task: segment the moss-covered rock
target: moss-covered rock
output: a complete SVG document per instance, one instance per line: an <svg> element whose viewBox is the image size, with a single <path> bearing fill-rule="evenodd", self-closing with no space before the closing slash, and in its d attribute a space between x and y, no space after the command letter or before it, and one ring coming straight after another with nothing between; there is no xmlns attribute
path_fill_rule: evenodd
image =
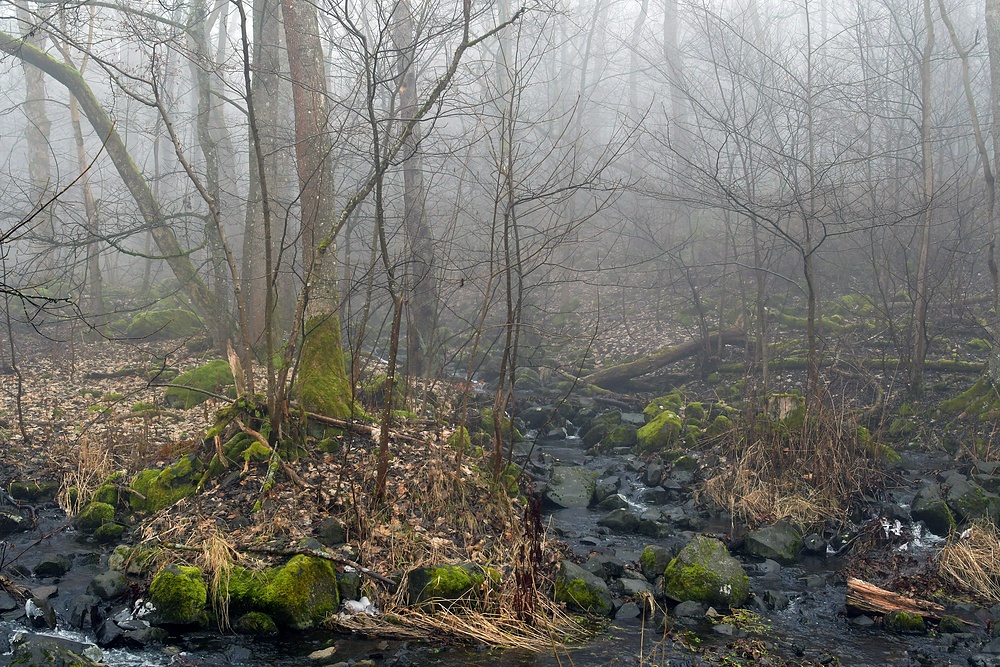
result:
<svg viewBox="0 0 1000 667"><path fill-rule="evenodd" d="M471 440L468 429L464 426L459 426L458 429L447 438L447 443L452 449L463 454L467 453L472 447Z"/></svg>
<svg viewBox="0 0 1000 667"><path fill-rule="evenodd" d="M888 631L900 634L926 634L927 630L925 622L922 616L912 613L904 611L893 611L886 614L883 620L883 626Z"/></svg>
<svg viewBox="0 0 1000 667"><path fill-rule="evenodd" d="M664 595L678 601L697 601L719 607L740 607L749 595L749 579L741 564L728 553L724 544L718 540L700 535L691 540L667 566L664 573Z"/></svg>
<svg viewBox="0 0 1000 667"><path fill-rule="evenodd" d="M746 553L762 558L771 559L783 564L790 564L794 562L803 544L802 536L798 530L786 522L778 522L778 523L751 531L746 535L745 548Z"/></svg>
<svg viewBox="0 0 1000 667"><path fill-rule="evenodd" d="M412 605L430 601L439 602L473 598L480 590L486 579L486 574L481 567L473 563L463 563L421 567L409 570L406 575L408 600Z"/></svg>
<svg viewBox="0 0 1000 667"><path fill-rule="evenodd" d="M587 507L592 503L597 481L597 472L581 466L554 466L551 479L543 495L545 501L549 504L560 508Z"/></svg>
<svg viewBox="0 0 1000 667"><path fill-rule="evenodd" d="M644 452L652 452L664 450L677 445L681 439L683 423L680 417L674 412L670 410L664 410L657 415L649 422L637 431L637 439L640 450Z"/></svg>
<svg viewBox="0 0 1000 667"><path fill-rule="evenodd" d="M307 629L318 623L339 607L339 595L336 571L330 561L300 554L295 556L284 565L256 573L240 567L232 569L229 585L230 607L233 612L241 614L256 611L266 613L280 626L296 629Z"/></svg>
<svg viewBox="0 0 1000 667"><path fill-rule="evenodd" d="M93 538L98 542L104 544L110 544L120 541L125 531L125 526L115 523L106 523L93 532Z"/></svg>
<svg viewBox="0 0 1000 667"><path fill-rule="evenodd" d="M655 579L663 575L666 567L672 558L670 553L666 548L656 545L650 545L645 547L640 556L639 562L642 573L649 581L655 581Z"/></svg>
<svg viewBox="0 0 1000 667"><path fill-rule="evenodd" d="M162 470L150 469L141 471L132 482L132 489L136 492L131 494L129 501L132 511L155 512L176 502L182 498L193 494L200 479L205 466L195 455L190 454L183 457L175 463Z"/></svg>
<svg viewBox="0 0 1000 667"><path fill-rule="evenodd" d="M725 415L720 414L715 417L705 430L705 434L709 437L717 437L730 432L735 428L735 425L731 419Z"/></svg>
<svg viewBox="0 0 1000 667"><path fill-rule="evenodd" d="M32 503L49 501L54 499L60 485L56 482L48 481L42 481L38 482L12 482L7 490L14 499Z"/></svg>
<svg viewBox="0 0 1000 667"><path fill-rule="evenodd" d="M653 421L657 416L666 411L676 413L680 413L683 408L683 399L679 392L675 392L670 394L653 399L644 409L643 414L647 424Z"/></svg>
<svg viewBox="0 0 1000 667"><path fill-rule="evenodd" d="M164 402L168 407L182 409L189 409L206 401L210 396L204 392L234 396L234 380L229 363L223 360L214 360L199 367L180 374L172 384L177 385L168 388L164 396Z"/></svg>
<svg viewBox="0 0 1000 667"><path fill-rule="evenodd" d="M923 521L928 530L938 536L947 536L956 528L956 522L954 517L943 497L940 486L936 484L925 484L918 492L911 506L911 515L914 520Z"/></svg>
<svg viewBox="0 0 1000 667"><path fill-rule="evenodd" d="M189 311L181 309L165 309L141 312L136 314L129 323L126 332L127 336L131 338L143 338L155 340L161 340L191 337L205 330L205 326L197 315Z"/></svg>
<svg viewBox="0 0 1000 667"><path fill-rule="evenodd" d="M981 486L961 477L952 477L948 479L950 486L945 497L948 507L956 516L959 520L968 521L979 519L995 519L1000 516L1000 497L996 494L985 491Z"/></svg>
<svg viewBox="0 0 1000 667"><path fill-rule="evenodd" d="M614 608L609 590L606 583L600 578L572 562L564 560L560 563L555 582L555 590L554 597L555 601L565 603L571 609L603 616L607 616L614 612Z"/></svg>
<svg viewBox="0 0 1000 667"><path fill-rule="evenodd" d="M512 440L516 442L523 440L523 436L518 429L513 426L510 419L504 415L501 424L501 433L503 438L507 440ZM495 432L494 417L494 411L491 409L484 409L481 414L481 427L483 431L492 436Z"/></svg>
<svg viewBox="0 0 1000 667"><path fill-rule="evenodd" d="M99 502L91 502L83 508L77 516L75 522L78 529L85 534L92 535L99 529L106 524L111 524L114 520L115 508L110 504Z"/></svg>
<svg viewBox="0 0 1000 667"><path fill-rule="evenodd" d="M16 643L13 647L13 652L8 667L103 667L103 652L95 646L58 637L52 637L37 635L30 635L22 642Z"/></svg>
<svg viewBox="0 0 1000 667"><path fill-rule="evenodd" d="M150 601L156 609L157 619L160 623L167 624L186 625L203 623L205 619L205 606L207 599L207 589L202 577L202 572L198 567L171 565L163 569L154 577L149 589Z"/></svg>
<svg viewBox="0 0 1000 667"><path fill-rule="evenodd" d="M233 624L233 628L237 633L263 637L269 637L276 636L279 632L276 624L272 618L263 612L250 612L239 617Z"/></svg>

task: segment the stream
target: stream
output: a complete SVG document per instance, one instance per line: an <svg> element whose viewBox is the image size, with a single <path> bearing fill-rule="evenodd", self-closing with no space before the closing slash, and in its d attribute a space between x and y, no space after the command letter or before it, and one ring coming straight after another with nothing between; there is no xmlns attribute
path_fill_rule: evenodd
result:
<svg viewBox="0 0 1000 667"><path fill-rule="evenodd" d="M272 641L207 632L188 633L145 648L104 650L104 662L114 667L177 665L272 667L345 664L459 667L590 667L644 664L670 666L708 664L698 655L672 639L661 643L663 629L659 619L619 618L586 646L567 650L561 647L543 655L451 644L431 647L409 642L364 640L320 631L286 635ZM968 664L985 637L981 628L970 634L903 638L875 628L860 627L844 615L845 584L837 574L842 562L836 554L802 559L789 566L743 560L754 592L779 591L788 601L777 608L754 607L765 627L769 650L787 660L815 664L865 665ZM53 635L83 642L94 642L93 635L67 631L76 596L83 594L92 578L106 569L107 551L77 542L72 528L60 529L66 520L59 509L49 505L37 512L37 530L14 535L1 545L7 573L27 575L17 582L32 588L53 583L60 589L50 600L60 621ZM683 544L696 532L725 535L732 527L716 517L698 515L687 530L662 538L614 534L598 525L601 509L550 509L545 513L550 533L567 543L577 555L609 557L633 567L646 544ZM626 455L586 457L578 437L537 443L530 456L541 465L585 465L603 476L609 471L621 478L619 491L638 514L653 508L642 502L643 485L637 469ZM735 637L720 633L707 619L682 619L691 644L723 652ZM8 660L11 638L28 630L23 608L0 612L0 650ZM69 556L74 566L59 579L42 581L30 576L31 568L45 556L55 553ZM683 494L674 505L669 501L654 508L662 513L696 514L689 496ZM309 659L309 653L336 645L333 655L323 660ZM928 541L908 543L909 550L927 549ZM971 608L953 612L973 620Z"/></svg>

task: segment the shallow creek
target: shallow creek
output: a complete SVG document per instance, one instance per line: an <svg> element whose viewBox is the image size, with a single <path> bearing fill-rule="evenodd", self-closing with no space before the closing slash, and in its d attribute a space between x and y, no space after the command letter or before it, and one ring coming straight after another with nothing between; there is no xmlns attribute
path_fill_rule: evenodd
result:
<svg viewBox="0 0 1000 667"><path fill-rule="evenodd" d="M263 641L205 632L172 637L163 644L140 650L105 650L105 662L114 667L177 665L244 665L248 667L286 667L372 660L378 665L509 667L590 667L639 664L680 666L707 664L676 641L663 641L659 622L637 619L618 620L586 646L569 650L561 648L539 655L455 646L428 647L406 642L361 640L323 632L286 635L278 641ZM817 664L878 665L950 664L944 659L952 651L958 664L967 664L969 648L949 648L950 638L900 638L875 629L857 628L843 616L845 586L835 574L841 564L835 554L825 558L812 558L774 571L746 561L752 590L774 589L788 596L789 606L779 611L761 611L772 651L785 658ZM39 531L21 534L8 540L4 560L29 569L46 554L61 553L72 557L74 567L58 581L59 593L51 599L60 621L56 635L91 643L93 636L64 631L72 597L84 592L91 578L106 569L107 554L76 542L71 530L55 530L65 521L58 509L46 509L38 514L39 530L52 535L39 541ZM550 530L581 556L600 553L634 565L645 546L658 540L637 535L615 535L597 526L603 511L588 509L566 509L547 512ZM619 457L585 458L578 439L537 444L533 456L561 464L582 464L602 473L612 468L622 479L621 492L637 512L646 509L639 500L643 485ZM733 638L715 633L707 620L688 627L690 640L699 646L723 649ZM0 652L8 659L10 637L27 627L16 611L0 615ZM309 660L309 653L332 645L338 647L333 657L320 662ZM701 532L727 534L731 527L706 519ZM665 539L684 541L691 534L680 533ZM47 582L30 579L21 583L32 587Z"/></svg>

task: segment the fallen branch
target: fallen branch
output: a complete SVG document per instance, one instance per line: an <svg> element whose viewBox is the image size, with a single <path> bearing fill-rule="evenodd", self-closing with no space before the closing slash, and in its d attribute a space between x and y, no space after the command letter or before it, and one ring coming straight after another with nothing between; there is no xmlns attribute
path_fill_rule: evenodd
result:
<svg viewBox="0 0 1000 667"><path fill-rule="evenodd" d="M931 620L939 621L940 617L937 612L943 611L945 607L929 601L905 597L896 593L877 587L872 584L856 578L848 578L847 582L848 590L846 598L846 606L865 612L884 614L895 611L900 611L918 615Z"/></svg>
<svg viewBox="0 0 1000 667"><path fill-rule="evenodd" d="M744 331L734 330L711 334L706 341L699 339L689 341L676 346L664 348L650 355L647 355L633 361L601 369L583 378L582 382L602 386L615 385L655 371L668 365L700 353L707 348L717 348L721 345L746 345L746 335Z"/></svg>
<svg viewBox="0 0 1000 667"><path fill-rule="evenodd" d="M302 410L297 404L289 403L290 410L298 411L311 421L348 430L352 432L377 438L380 433L380 427L354 421L344 420ZM424 445L428 444L426 440L397 431L391 429L389 434L392 439Z"/></svg>

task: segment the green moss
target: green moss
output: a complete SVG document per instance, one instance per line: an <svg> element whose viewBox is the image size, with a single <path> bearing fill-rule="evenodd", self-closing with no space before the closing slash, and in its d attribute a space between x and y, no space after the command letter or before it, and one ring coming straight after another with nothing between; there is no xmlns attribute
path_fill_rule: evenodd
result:
<svg viewBox="0 0 1000 667"><path fill-rule="evenodd" d="M131 406L131 412L140 414L149 413L155 413L159 412L159 408L154 404L146 402L137 402Z"/></svg>
<svg viewBox="0 0 1000 667"><path fill-rule="evenodd" d="M717 437L733 430L735 426L732 420L725 415L717 415L706 429L706 435L710 437Z"/></svg>
<svg viewBox="0 0 1000 667"><path fill-rule="evenodd" d="M156 609L162 622L170 624L190 624L204 622L204 609L207 599L207 589L202 577L201 570L195 567L170 565L159 572L154 578L150 586L150 600Z"/></svg>
<svg viewBox="0 0 1000 667"><path fill-rule="evenodd" d="M670 394L653 399L643 410L643 414L647 424L653 421L657 416L666 411L677 413L681 412L683 407L683 398L679 392L675 392Z"/></svg>
<svg viewBox="0 0 1000 667"><path fill-rule="evenodd" d="M578 608L587 611L600 609L602 605L600 598L596 596L587 584L581 579L575 579L568 582L562 581L557 581L555 588L555 599L558 601L565 601L570 602Z"/></svg>
<svg viewBox="0 0 1000 667"><path fill-rule="evenodd" d="M927 631L925 622L922 616L916 614L903 611L894 611L885 615L883 622L885 629L889 631L901 634L926 634Z"/></svg>
<svg viewBox="0 0 1000 667"><path fill-rule="evenodd" d="M706 415L706 410L701 402L690 402L684 408L684 415L686 419L689 419L701 421L705 419Z"/></svg>
<svg viewBox="0 0 1000 667"><path fill-rule="evenodd" d="M266 614L261 612L250 612L238 618L233 625L233 629L242 634L264 637L272 637L279 633L277 626L272 618Z"/></svg>
<svg viewBox="0 0 1000 667"><path fill-rule="evenodd" d="M272 448L255 439L242 451L241 455L245 462L255 461L260 462L270 460L272 453Z"/></svg>
<svg viewBox="0 0 1000 667"><path fill-rule="evenodd" d="M447 444L457 452L466 453L471 449L472 445L468 430L465 426L459 426L458 429L447 438Z"/></svg>
<svg viewBox="0 0 1000 667"><path fill-rule="evenodd" d="M674 446L679 442L682 428L682 422L679 416L671 410L666 410L661 412L651 421L636 431L639 448L645 452L657 451Z"/></svg>
<svg viewBox="0 0 1000 667"><path fill-rule="evenodd" d="M664 573L664 593L675 599L698 601L713 605L728 607L741 605L749 595L749 578L736 561L728 553L724 545L717 540L697 535L667 566ZM715 563L715 569L709 569L704 563Z"/></svg>
<svg viewBox="0 0 1000 667"><path fill-rule="evenodd" d="M971 351L978 352L987 352L991 350L992 346L990 342L981 338L974 338L966 343L966 348Z"/></svg>
<svg viewBox="0 0 1000 667"><path fill-rule="evenodd" d="M512 439L516 442L523 440L523 436L520 431L512 426L511 421L508 417L504 416L502 420L501 429L501 433L503 438L508 440ZM494 411L491 409L483 409L481 416L481 426L482 430L491 436L494 434Z"/></svg>
<svg viewBox="0 0 1000 667"><path fill-rule="evenodd" d="M204 325L197 315L189 311L180 309L168 309L142 312L135 315L127 327L126 334L131 338L146 338L154 340L160 340L190 337L205 330Z"/></svg>
<svg viewBox="0 0 1000 667"><path fill-rule="evenodd" d="M107 544L119 541L122 537L126 528L120 524L112 523L105 523L98 528L93 534L94 539L98 542Z"/></svg>
<svg viewBox="0 0 1000 667"><path fill-rule="evenodd" d="M59 485L55 482L11 482L7 490L14 499L30 502L36 502L53 499L59 489Z"/></svg>
<svg viewBox="0 0 1000 667"><path fill-rule="evenodd" d="M87 534L93 534L102 526L113 522L115 510L113 506L109 504L101 502L92 502L83 508L76 518L76 525L81 532Z"/></svg>
<svg viewBox="0 0 1000 667"><path fill-rule="evenodd" d="M982 377L971 388L955 397L944 401L939 406L941 411L948 414L973 416L983 421L989 420L1000 416L1000 396L987 377Z"/></svg>
<svg viewBox="0 0 1000 667"><path fill-rule="evenodd" d="M215 360L179 375L172 384L180 386L172 386L167 389L164 398L165 403L171 408L189 409L206 401L210 396L204 392L234 396L234 381L229 362L222 360ZM192 387L188 389L182 387Z"/></svg>
<svg viewBox="0 0 1000 667"><path fill-rule="evenodd" d="M132 489L138 493L132 493L129 500L132 511L155 512L176 502L182 498L193 494L197 485L201 480L201 473L205 466L192 454L181 458L178 462L162 470L150 469L141 471L132 482Z"/></svg>
<svg viewBox="0 0 1000 667"><path fill-rule="evenodd" d="M917 433L917 425L913 420L902 417L898 417L890 423L889 430L890 435L897 437L907 437Z"/></svg>
<svg viewBox="0 0 1000 667"><path fill-rule="evenodd" d="M429 601L456 600L467 597L482 586L487 577L481 567L470 563L461 563L430 567L415 568L407 573L408 598L411 604L417 604Z"/></svg>
<svg viewBox="0 0 1000 667"><path fill-rule="evenodd" d="M97 489L92 497L92 501L97 502L104 503L112 506L117 507L119 503L119 494L117 486L113 484L104 484Z"/></svg>
<svg viewBox="0 0 1000 667"><path fill-rule="evenodd" d="M280 625L297 629L306 629L321 621L339 606L339 595L335 568L329 561L304 555L296 555L284 565L257 573L238 567L233 569L229 584L231 608L238 613L256 611L266 613Z"/></svg>
<svg viewBox="0 0 1000 667"><path fill-rule="evenodd" d="M361 399L368 405L383 408L386 400L387 374L379 373L361 386ZM405 399L405 387L397 376L392 389L392 410L405 410L406 406Z"/></svg>
<svg viewBox="0 0 1000 667"><path fill-rule="evenodd" d="M336 418L348 419L359 415L354 405L350 383L345 371L339 318L334 315L325 317L315 316L306 321L298 375L297 394L303 408L308 411Z"/></svg>

